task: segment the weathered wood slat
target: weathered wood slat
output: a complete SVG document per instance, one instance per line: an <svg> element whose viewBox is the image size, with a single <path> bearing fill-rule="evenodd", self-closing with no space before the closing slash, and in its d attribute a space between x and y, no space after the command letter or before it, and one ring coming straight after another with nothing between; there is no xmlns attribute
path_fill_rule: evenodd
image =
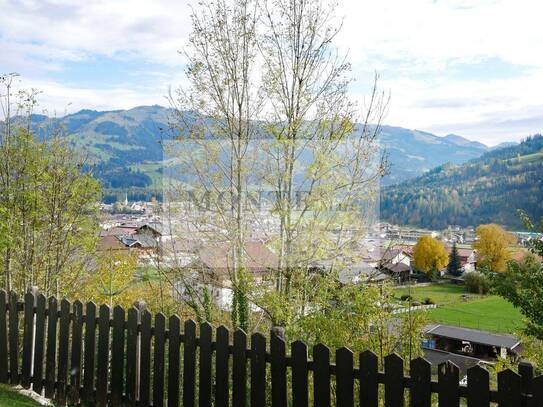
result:
<svg viewBox="0 0 543 407"><path fill-rule="evenodd" d="M509 369L498 373L498 397L499 401L498 403L499 407L510 407L517 406L517 407L522 405L521 390L521 377L516 373Z"/></svg>
<svg viewBox="0 0 543 407"><path fill-rule="evenodd" d="M291 344L292 374L292 391L293 405L304 407L308 407L308 374L307 347L302 341L296 341ZM265 363L264 368L265 370Z"/></svg>
<svg viewBox="0 0 543 407"><path fill-rule="evenodd" d="M19 325L18 302L18 297L15 292L11 292L9 299L9 349L10 371L10 383L16 386L19 382Z"/></svg>
<svg viewBox="0 0 543 407"><path fill-rule="evenodd" d="M272 407L287 406L287 393L286 360L286 346L284 340L276 335L276 334L272 332L270 340L271 368L272 392Z"/></svg>
<svg viewBox="0 0 543 407"><path fill-rule="evenodd" d="M24 326L23 339L22 368L21 369L21 385L25 388L29 388L31 384L31 380L32 372L31 374L32 363L34 327L34 307L35 297L33 293L29 291L24 295L24 315L23 328Z"/></svg>
<svg viewBox="0 0 543 407"><path fill-rule="evenodd" d="M98 332L98 347L97 362L96 385L96 404L100 407L105 407L108 403L108 383L109 361L109 354L110 308L106 305L101 305L99 309Z"/></svg>
<svg viewBox="0 0 543 407"><path fill-rule="evenodd" d="M543 407L543 375L542 375L535 377L532 382L532 387L533 391L531 403L528 405L531 407Z"/></svg>
<svg viewBox="0 0 543 407"><path fill-rule="evenodd" d="M329 348L321 344L319 344L314 346L313 351L313 360L314 370L313 374L314 382L314 407L328 407L331 405L330 388L330 353Z"/></svg>
<svg viewBox="0 0 543 407"><path fill-rule="evenodd" d="M411 362L410 367L411 386L410 389L410 403L411 407L431 407L431 366L429 362L422 358L417 358Z"/></svg>
<svg viewBox="0 0 543 407"><path fill-rule="evenodd" d="M336 350L336 403L337 407L354 407L354 389L353 354L350 349L343 347Z"/></svg>
<svg viewBox="0 0 543 407"><path fill-rule="evenodd" d="M480 366L476 365L476 366L469 368L467 372L467 403L468 407L488 407L490 404L489 383L489 372Z"/></svg>
<svg viewBox="0 0 543 407"><path fill-rule="evenodd" d="M41 394L43 389L44 369L45 334L46 312L46 303L47 301L44 295L39 294L37 298L36 319L34 350L34 358L33 381L33 389L36 393Z"/></svg>
<svg viewBox="0 0 543 407"><path fill-rule="evenodd" d="M199 407L211 407L212 403L211 385L212 367L212 327L207 323L200 324L200 339L199 343L200 347L199 370Z"/></svg>
<svg viewBox="0 0 543 407"><path fill-rule="evenodd" d="M0 290L0 383L7 383L9 379L8 374L8 334L6 312L8 303L7 294L4 290Z"/></svg>
<svg viewBox="0 0 543 407"><path fill-rule="evenodd" d="M232 361L232 387L233 401L232 403L233 407L245 407L246 403L246 378L247 374L246 370L247 366L246 353L245 353L247 338L244 331L237 329L234 334Z"/></svg>
<svg viewBox="0 0 543 407"><path fill-rule="evenodd" d="M158 406L164 406L164 374L165 338L165 317L162 313L158 313L155 317L154 338L153 376L153 405Z"/></svg>
<svg viewBox="0 0 543 407"><path fill-rule="evenodd" d="M92 302L86 303L85 320L84 353L84 367L82 399L89 402L94 401L95 371L96 339L96 305Z"/></svg>
<svg viewBox="0 0 543 407"><path fill-rule="evenodd" d="M151 369L151 328L152 318L150 313L145 309L141 314L141 345L140 368L140 384L139 395L140 405L145 406L150 405L151 392L150 394L151 377L150 375Z"/></svg>
<svg viewBox="0 0 543 407"><path fill-rule="evenodd" d="M251 338L251 353L252 353L250 362L251 372L251 386L250 391L251 395L250 397L251 407L265 406L266 402L266 339L261 333L254 333Z"/></svg>
<svg viewBox="0 0 543 407"><path fill-rule="evenodd" d="M359 369L360 391L359 398L361 406L377 407L378 403L378 359L376 355L370 351L365 351L359 355Z"/></svg>
<svg viewBox="0 0 543 407"><path fill-rule="evenodd" d="M178 407L180 398L180 348L181 344L180 337L180 328L181 324L178 316L174 315L169 318L169 336L168 359L168 407Z"/></svg>
<svg viewBox="0 0 543 407"><path fill-rule="evenodd" d="M458 407L460 402L459 393L459 368L453 363L449 361L438 366L438 380L439 394L438 398L439 406L446 407Z"/></svg>
<svg viewBox="0 0 543 407"><path fill-rule="evenodd" d="M534 371L533 367L529 362L525 361L521 361L518 366L518 373L521 377L521 387L522 393L528 394L532 393L532 382L534 375Z"/></svg>
<svg viewBox="0 0 543 407"><path fill-rule="evenodd" d="M61 301L60 311L59 332L58 361L57 380L56 399L60 405L64 405L66 402L66 395L68 379L69 338L70 320L70 312L71 306L70 302L65 299Z"/></svg>
<svg viewBox="0 0 543 407"><path fill-rule="evenodd" d="M133 306L128 310L126 333L126 397L129 405L135 406L137 399L136 386L137 360L139 356L137 352L138 336L138 311Z"/></svg>
<svg viewBox="0 0 543 407"><path fill-rule="evenodd" d="M58 304L56 298L50 297L48 301L47 330L47 339L46 362L46 374L45 393L45 397L50 399L54 398L55 393L56 371L56 354L57 344L56 340L57 336L58 313Z"/></svg>
<svg viewBox="0 0 543 407"><path fill-rule="evenodd" d="M385 376L384 380L385 396L385 407L398 407L404 405L403 368L403 360L397 355L393 353L384 358L384 364Z"/></svg>
<svg viewBox="0 0 543 407"><path fill-rule="evenodd" d="M123 308L119 306L115 306L113 310L112 336L111 355L111 405L121 405L123 398L123 378L125 355L124 350L124 343L125 329L124 325L125 321L125 313Z"/></svg>
<svg viewBox="0 0 543 407"><path fill-rule="evenodd" d="M79 402L81 379L82 334L83 330L83 304L79 301L75 301L73 307L72 340L71 338L72 347L70 367L70 390L68 396L69 404L75 405Z"/></svg>
<svg viewBox="0 0 543 407"><path fill-rule="evenodd" d="M184 325L184 335L183 366L183 407L194 407L195 403L195 379L196 357L196 324L191 320L187 320Z"/></svg>
<svg viewBox="0 0 543 407"><path fill-rule="evenodd" d="M228 352L229 344L229 333L228 329L221 325L216 331L216 356L215 360L216 364L215 372L216 376L215 381L215 405L218 407L228 407L229 403L229 350Z"/></svg>

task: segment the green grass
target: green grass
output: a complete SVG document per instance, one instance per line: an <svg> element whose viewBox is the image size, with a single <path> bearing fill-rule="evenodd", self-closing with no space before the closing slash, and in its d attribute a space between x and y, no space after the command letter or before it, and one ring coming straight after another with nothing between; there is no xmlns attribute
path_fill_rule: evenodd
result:
<svg viewBox="0 0 543 407"><path fill-rule="evenodd" d="M18 393L9 387L4 385L0 385L0 407L23 407L38 406L41 405L30 398L22 395Z"/></svg>
<svg viewBox="0 0 543 407"><path fill-rule="evenodd" d="M490 295L484 296L467 293L464 286L449 284L434 284L429 286L419 287L411 287L410 291L414 300L421 302L428 296L437 304L439 308L428 310L429 321L470 328L505 333L513 333L522 327L522 316L518 309L514 308L512 304L500 297ZM397 289L397 297L409 293L409 288Z"/></svg>

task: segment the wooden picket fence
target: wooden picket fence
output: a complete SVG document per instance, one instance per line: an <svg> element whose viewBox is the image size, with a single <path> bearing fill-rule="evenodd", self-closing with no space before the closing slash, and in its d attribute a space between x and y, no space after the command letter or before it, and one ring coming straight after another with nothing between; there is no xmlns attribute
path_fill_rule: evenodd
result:
<svg viewBox="0 0 543 407"><path fill-rule="evenodd" d="M182 327L178 316L171 316L167 321L163 314L156 314L154 320L149 312L132 308L126 313L122 307L97 306L92 303L71 302L27 293L21 303L16 294L0 291L0 382L21 385L56 401L57 405L90 403L100 406L110 405L207 407L212 406L308 406L310 402L316 407L333 406L343 407L362 406L403 406L408 399L411 406L429 406L437 401L440 407L457 406L466 401L468 406L489 406L491 402L504 406L543 406L543 376L533 377L533 368L528 364L520 364L519 373L508 370L498 373L497 389L491 388L488 372L479 365L468 370L467 385L459 385L459 368L449 362L439 366L437 380L433 380L429 363L421 358L411 361L409 375L405 377L403 360L393 353L385 358L383 371L379 370L377 356L369 351L361 353L356 364L353 353L347 348L337 349L333 358L327 346L317 345L312 348L312 360L308 359L308 347L300 341L292 342L288 356L285 341L272 334L268 350L265 336L257 333L248 338L240 329L232 334L224 327L217 328L214 336L212 327L207 322L198 326L192 321L186 321Z"/></svg>

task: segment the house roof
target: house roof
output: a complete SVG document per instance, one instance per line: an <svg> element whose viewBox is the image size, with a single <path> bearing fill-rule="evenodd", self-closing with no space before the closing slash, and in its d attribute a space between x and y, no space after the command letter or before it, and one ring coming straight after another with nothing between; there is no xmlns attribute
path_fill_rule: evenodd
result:
<svg viewBox="0 0 543 407"><path fill-rule="evenodd" d="M479 359L467 356L451 353L437 349L423 348L424 358L433 366L437 366L448 361L452 362L457 366L458 366L463 375L467 372L468 369L477 365L481 362Z"/></svg>
<svg viewBox="0 0 543 407"><path fill-rule="evenodd" d="M160 222L150 222L142 224L138 227L138 231L140 231L147 228L162 236L169 235L171 235L171 232L169 226L164 224Z"/></svg>
<svg viewBox="0 0 543 407"><path fill-rule="evenodd" d="M386 269L393 273L402 273L410 271L410 267L409 266L405 264L400 262L395 264L385 266L385 270Z"/></svg>
<svg viewBox="0 0 543 407"><path fill-rule="evenodd" d="M208 244L201 247L197 252L200 261L206 266L215 270L229 270L233 268L232 246L228 243L217 243L215 244ZM252 271L259 271L276 268L278 267L278 257L263 244L259 242L247 242L244 247L244 251L246 258L246 268Z"/></svg>
<svg viewBox="0 0 543 407"><path fill-rule="evenodd" d="M520 343L516 337L509 335L491 333L478 330L439 324L435 324L426 327L424 332L428 335L436 336L453 339L466 341L483 345L502 347L512 350L517 347Z"/></svg>
<svg viewBox="0 0 543 407"><path fill-rule="evenodd" d="M102 236L99 240L97 244L97 250L101 251L114 250L121 250L126 249L126 246L121 242L117 236L109 235L105 235L107 236Z"/></svg>

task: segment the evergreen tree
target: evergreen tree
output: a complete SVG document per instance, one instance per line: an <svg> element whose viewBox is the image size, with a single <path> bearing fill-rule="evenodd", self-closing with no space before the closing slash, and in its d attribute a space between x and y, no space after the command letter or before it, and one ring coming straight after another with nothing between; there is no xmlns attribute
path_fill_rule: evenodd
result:
<svg viewBox="0 0 543 407"><path fill-rule="evenodd" d="M452 248L452 249L449 255L449 262L447 266L447 270L448 274L455 276L460 276L462 272L461 269L461 264L457 249L456 242L454 242Z"/></svg>

